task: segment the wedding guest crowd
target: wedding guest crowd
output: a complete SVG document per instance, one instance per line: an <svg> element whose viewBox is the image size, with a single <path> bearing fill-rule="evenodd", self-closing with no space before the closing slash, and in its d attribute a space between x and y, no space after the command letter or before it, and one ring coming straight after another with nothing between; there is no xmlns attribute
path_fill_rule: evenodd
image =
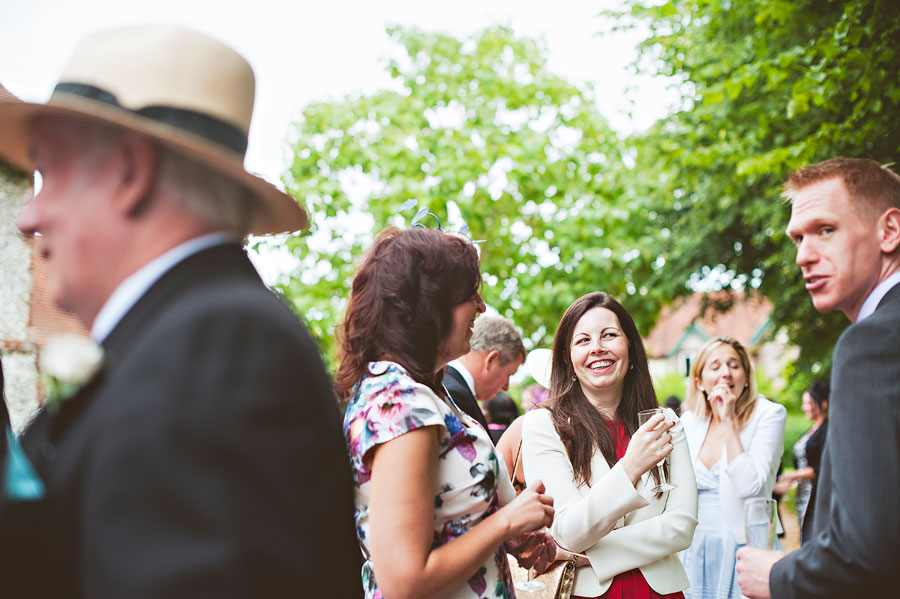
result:
<svg viewBox="0 0 900 599"><path fill-rule="evenodd" d="M900 490L900 285L900 176L868 159L837 158L799 169L786 183L797 263L817 311L841 311L852 321L835 348L831 385L818 381L804 395L804 412L814 424L794 448L797 468L780 482L817 485L799 496L805 543L791 555L745 546L744 507L750 499L771 497L784 441L786 409L758 394L748 350L733 337L711 338L693 358L682 415L658 404L641 335L620 301L596 289L574 301L562 315L551 349L526 350L512 321L484 313L478 251L467 237L421 227L383 229L358 266L339 333L341 359L332 382L314 343L296 315L263 285L241 245L246 236L300 231L308 218L298 202L243 168L255 87L252 69L237 52L204 34L173 25L139 25L97 32L80 43L47 104L0 101L0 157L42 175L42 186L15 221L47 260L49 293L90 328L98 363L80 387L52 395L19 439L12 434L5 411L0 409L0 579L8 596L113 599L294 596L382 599L429 597L508 599L515 597L508 556L538 574L576 554L572 584L550 591L554 597L652 599L889 597L900 556L900 514L891 503ZM524 361L541 387L495 445L479 406L504 389ZM347 404L342 423L335 394Z"/></svg>

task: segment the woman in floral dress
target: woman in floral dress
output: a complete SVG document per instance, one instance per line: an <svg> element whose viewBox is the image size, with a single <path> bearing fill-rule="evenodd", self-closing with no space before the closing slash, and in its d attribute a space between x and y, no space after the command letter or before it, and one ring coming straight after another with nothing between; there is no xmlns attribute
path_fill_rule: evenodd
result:
<svg viewBox="0 0 900 599"><path fill-rule="evenodd" d="M525 535L552 523L552 501L539 482L516 498L487 432L453 403L441 384L445 363L468 352L473 319L486 308L478 293L481 280L475 247L465 239L437 230L418 228L403 230L390 228L378 235L354 279L347 313L340 332L342 357L336 377L337 392L349 402L343 424L354 476L357 535L365 560L362 575L366 598L439 597L491 599L514 597L507 563L505 545L521 553L520 563L546 567L556 550L539 535Z"/></svg>

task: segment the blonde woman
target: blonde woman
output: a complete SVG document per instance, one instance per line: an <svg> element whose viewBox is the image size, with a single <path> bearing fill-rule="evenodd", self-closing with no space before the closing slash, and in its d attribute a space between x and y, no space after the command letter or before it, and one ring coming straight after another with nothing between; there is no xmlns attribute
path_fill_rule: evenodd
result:
<svg viewBox="0 0 900 599"><path fill-rule="evenodd" d="M786 415L784 407L758 395L751 362L744 347L732 337L717 337L707 342L697 353L692 365L682 417L698 488L698 524L691 547L681 557L692 586L685 594L686 599L737 598L741 596L734 568L737 548L745 543L743 520L745 500L754 497L771 497L782 452Z"/></svg>

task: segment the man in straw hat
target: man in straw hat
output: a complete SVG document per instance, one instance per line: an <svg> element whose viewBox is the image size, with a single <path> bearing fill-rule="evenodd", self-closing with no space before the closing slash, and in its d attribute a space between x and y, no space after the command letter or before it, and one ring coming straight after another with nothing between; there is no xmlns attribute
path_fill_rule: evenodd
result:
<svg viewBox="0 0 900 599"><path fill-rule="evenodd" d="M159 25L129 27L92 34L80 44L47 105L0 103L0 154L12 163L41 172L42 189L22 210L16 224L25 235L40 235L38 249L47 259L50 294L84 321L105 353L101 368L72 396L55 397L24 435L23 445L47 488L36 517L5 513L4 523L25 528L32 545L16 550L14 572L27 588L21 596L138 598L147 597L346 597L360 595L359 554L352 522L352 495L349 468L330 382L313 343L295 315L264 286L240 245L245 235L293 231L305 226L306 214L290 197L242 169L255 90L252 70L243 58L222 43L185 28ZM29 567L41 573L28 578Z"/></svg>

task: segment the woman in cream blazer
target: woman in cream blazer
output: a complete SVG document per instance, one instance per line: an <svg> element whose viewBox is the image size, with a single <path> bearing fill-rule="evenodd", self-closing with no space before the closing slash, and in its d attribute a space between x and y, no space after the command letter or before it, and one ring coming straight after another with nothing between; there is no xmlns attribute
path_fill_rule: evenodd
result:
<svg viewBox="0 0 900 599"><path fill-rule="evenodd" d="M681 557L692 585L687 598L699 597L736 598L741 596L734 571L736 547L745 543L744 506L746 500L755 497L771 498L782 453L786 416L785 407L757 395L751 362L744 347L732 337L720 337L711 340L698 350L693 363L682 419L699 490L699 523L693 544Z"/></svg>
<svg viewBox="0 0 900 599"><path fill-rule="evenodd" d="M587 555L590 563L577 569L573 596L598 597L610 591L617 593L631 585L649 587L650 597L681 597L689 582L676 553L689 546L697 520L696 488L683 428L671 410L667 412L674 425L666 425L660 415L638 428L637 411L658 406L650 379L644 348L632 318L616 300L600 292L586 295L572 304L563 317L554 340L549 408L539 408L525 414L523 426L523 458L526 482L542 480L557 509L550 533L564 549ZM664 455L670 455L668 477L677 488L656 495L649 490L655 483L656 465Z"/></svg>

